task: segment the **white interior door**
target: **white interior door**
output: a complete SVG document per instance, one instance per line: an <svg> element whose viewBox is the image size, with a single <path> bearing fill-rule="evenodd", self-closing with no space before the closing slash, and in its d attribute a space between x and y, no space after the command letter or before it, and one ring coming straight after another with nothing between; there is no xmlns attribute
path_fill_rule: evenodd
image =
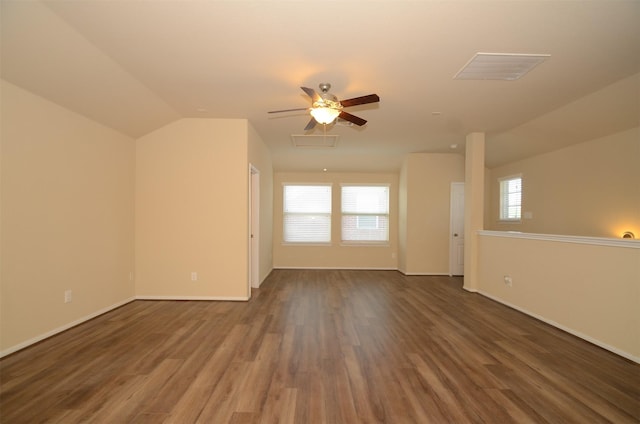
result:
<svg viewBox="0 0 640 424"><path fill-rule="evenodd" d="M254 288L258 288L260 283L259 278L259 216L260 218L259 207L260 186L259 183L259 172L255 167L251 166L250 169L250 238L249 242L250 246L250 257L249 259L250 269L249 273L250 287Z"/></svg>
<svg viewBox="0 0 640 424"><path fill-rule="evenodd" d="M451 183L450 208L450 268L449 275L463 276L464 272L464 183Z"/></svg>

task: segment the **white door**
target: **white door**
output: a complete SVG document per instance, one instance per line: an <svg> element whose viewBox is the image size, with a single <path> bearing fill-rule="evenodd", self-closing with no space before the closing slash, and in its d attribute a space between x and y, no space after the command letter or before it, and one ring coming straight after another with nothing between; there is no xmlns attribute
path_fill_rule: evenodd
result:
<svg viewBox="0 0 640 424"><path fill-rule="evenodd" d="M464 183L451 183L450 212L450 269L449 274L459 276L464 275Z"/></svg>
<svg viewBox="0 0 640 424"><path fill-rule="evenodd" d="M250 255L249 260L249 267L250 265L249 276L250 288L258 288L260 283L259 278L259 206L259 172L255 167L251 166L250 169L250 230L249 251Z"/></svg>

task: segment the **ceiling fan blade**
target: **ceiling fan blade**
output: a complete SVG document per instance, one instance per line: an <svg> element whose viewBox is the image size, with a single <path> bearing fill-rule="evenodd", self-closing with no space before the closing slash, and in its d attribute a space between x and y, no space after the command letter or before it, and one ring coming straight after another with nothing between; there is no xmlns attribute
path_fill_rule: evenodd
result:
<svg viewBox="0 0 640 424"><path fill-rule="evenodd" d="M321 100L321 98L313 89L306 87L301 87L301 88L312 100L314 102Z"/></svg>
<svg viewBox="0 0 640 424"><path fill-rule="evenodd" d="M305 111L309 109L310 108L293 108L295 109L290 109L282 110L270 111L266 113L279 113L286 112L301 111Z"/></svg>
<svg viewBox="0 0 640 424"><path fill-rule="evenodd" d="M377 94L371 94L369 95L363 96L349 99L340 101L340 104L344 107L348 107L352 106L373 103L381 101Z"/></svg>
<svg viewBox="0 0 640 424"><path fill-rule="evenodd" d="M341 111L338 117L339 118L353 123L359 126L365 125L367 121L361 118L343 111Z"/></svg>
<svg viewBox="0 0 640 424"><path fill-rule="evenodd" d="M304 129L305 131L310 130L314 128L316 124L316 122L314 118L311 118L311 119L305 127Z"/></svg>

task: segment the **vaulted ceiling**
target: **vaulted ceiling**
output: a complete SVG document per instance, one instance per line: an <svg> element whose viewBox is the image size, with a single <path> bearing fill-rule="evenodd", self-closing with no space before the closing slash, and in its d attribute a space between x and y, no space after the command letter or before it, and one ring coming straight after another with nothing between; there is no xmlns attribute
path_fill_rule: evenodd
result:
<svg viewBox="0 0 640 424"><path fill-rule="evenodd" d="M465 136L472 132L486 132L487 163L490 167L638 126L640 119L640 1L592 1L397 1L393 0L289 1L273 0L251 1L103 1L1 1L2 78L135 138L182 117L247 118L271 149L276 170L396 171L403 157L411 152L463 152ZM306 111L269 115L270 110L308 107L310 103L300 86L315 88L322 82L332 83L332 92L341 99L377 93L381 103L351 107L348 111L369 121L363 128L340 123L324 128L320 124L309 135L339 135L336 148L301 148L292 146L291 135L300 135L309 119ZM551 55L520 80L460 80L453 77L477 52Z"/></svg>

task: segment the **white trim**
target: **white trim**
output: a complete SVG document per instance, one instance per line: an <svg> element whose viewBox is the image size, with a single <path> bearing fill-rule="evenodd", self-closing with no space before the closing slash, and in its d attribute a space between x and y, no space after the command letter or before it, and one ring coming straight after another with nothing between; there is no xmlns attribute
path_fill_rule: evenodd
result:
<svg viewBox="0 0 640 424"><path fill-rule="evenodd" d="M360 270L383 271L395 271L399 272L404 275L409 276L449 276L449 273L435 273L431 272L417 273L408 273L398 268L388 267L319 267L315 266L311 267L297 266L274 266L273 269L275 270L279 269L302 270Z"/></svg>
<svg viewBox="0 0 640 424"><path fill-rule="evenodd" d="M527 233L507 231L501 231L479 230L478 235L482 236L511 238L548 241L581 244L617 247L623 247L627 248L640 249L640 240L595 237L546 234Z"/></svg>
<svg viewBox="0 0 640 424"><path fill-rule="evenodd" d="M261 283L259 274L260 268L260 174L259 169L250 163L249 166L249 186L248 190L249 204L249 220L248 224L249 228L248 249L248 280L247 295L251 297L252 288L259 288Z"/></svg>
<svg viewBox="0 0 640 424"><path fill-rule="evenodd" d="M182 301L186 300L207 301L248 301L250 298L247 296L232 297L222 296L185 296L178 295L174 296L136 296L135 299L138 300L169 300Z"/></svg>
<svg viewBox="0 0 640 424"><path fill-rule="evenodd" d="M637 357L630 353L621 350L591 337L585 334L551 320L505 301L500 298L479 290L477 293L492 300L539 320L559 329L600 347L634 362L640 364L640 357Z"/></svg>
<svg viewBox="0 0 640 424"><path fill-rule="evenodd" d="M272 269L282 269L299 270L297 269L304 270L361 270L384 271L400 271L396 268L390 267L389 268L385 267L319 267L315 266L311 267L305 267L303 266L299 267L293 266L295 267L285 266L276 266Z"/></svg>
<svg viewBox="0 0 640 424"><path fill-rule="evenodd" d="M99 310L93 313L56 328L40 335L25 341L0 352L0 358L16 352L41 341L97 317L118 308L135 300L136 300L135 296Z"/></svg>

